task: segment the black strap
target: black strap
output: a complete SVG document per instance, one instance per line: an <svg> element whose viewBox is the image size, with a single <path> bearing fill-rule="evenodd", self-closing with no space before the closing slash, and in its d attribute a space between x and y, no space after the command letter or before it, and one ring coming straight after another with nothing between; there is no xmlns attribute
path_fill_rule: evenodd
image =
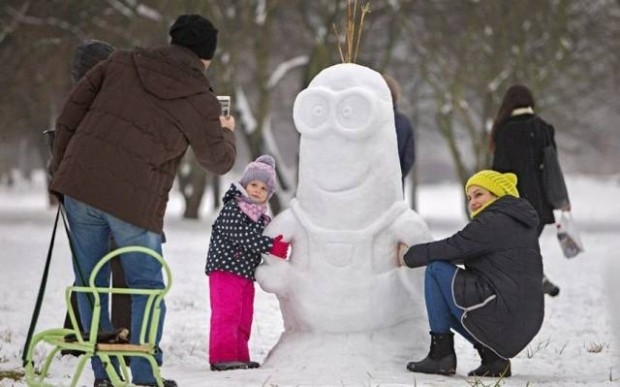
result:
<svg viewBox="0 0 620 387"><path fill-rule="evenodd" d="M31 319L30 325L27 336L22 355L23 365L25 368L27 361L27 355L30 344L39 315L45 291L54 244L58 222L61 211L61 207L59 205L55 220L50 242L46 261L42 276L37 298Z"/></svg>
<svg viewBox="0 0 620 387"><path fill-rule="evenodd" d="M73 262L77 270L81 284L85 286L87 285L85 277L77 259L70 233L70 228L66 218L64 206L60 201L58 208L49 245L46 261L42 276L37 298L33 312L26 340L22 354L23 365L25 368L27 361L27 354L38 319L45 292L54 245L59 217L62 216L63 223L66 231ZM90 295L89 295L88 299L92 308L94 304L94 301Z"/></svg>

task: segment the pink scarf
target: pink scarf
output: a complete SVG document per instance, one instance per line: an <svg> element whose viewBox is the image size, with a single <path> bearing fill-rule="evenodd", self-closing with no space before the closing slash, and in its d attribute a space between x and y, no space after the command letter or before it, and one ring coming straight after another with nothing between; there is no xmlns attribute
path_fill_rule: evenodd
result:
<svg viewBox="0 0 620 387"><path fill-rule="evenodd" d="M261 216L266 213L267 205L263 204L254 203L251 199L246 196L241 196L237 198L237 203L240 209L247 215L255 222L258 222Z"/></svg>

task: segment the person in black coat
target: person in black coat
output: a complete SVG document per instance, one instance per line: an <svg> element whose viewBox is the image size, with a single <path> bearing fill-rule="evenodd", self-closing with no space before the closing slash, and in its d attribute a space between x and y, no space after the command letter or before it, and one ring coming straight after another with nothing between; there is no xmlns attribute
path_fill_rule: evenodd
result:
<svg viewBox="0 0 620 387"><path fill-rule="evenodd" d="M481 365L469 373L470 376L511 376L510 359L523 350L540 329L544 315L544 296L540 284L542 280L542 263L537 234L538 214L527 200L520 198L516 188L517 178L515 174L484 170L472 176L465 185L472 220L465 228L446 239L407 247L401 244L399 255L402 264L410 268L425 267L425 298L430 326L431 344L428 356L421 361L408 363L407 368L413 372L452 375L456 372L457 359L454 349L452 329L457 332L474 345L481 357Z"/></svg>
<svg viewBox="0 0 620 387"><path fill-rule="evenodd" d="M535 103L532 93L528 88L522 85L513 85L507 90L494 122L490 138L489 147L493 154L492 169L501 172L511 172L516 174L518 178L517 188L523 198L527 199L536 210L540 219L538 230L539 237L546 224L553 224L555 220L553 212L554 207L547 201L542 181L543 148L550 143L555 147L554 128L534 113ZM560 288L544 276L543 281L543 290L551 296L558 296ZM559 209L570 212L570 204L567 200L565 205Z"/></svg>
<svg viewBox="0 0 620 387"><path fill-rule="evenodd" d="M400 166L401 168L401 177L404 188L404 181L411 170L415 162L415 140L413 128L409 119L402 113L398 109L397 105L400 95L400 88L398 82L393 78L387 75L383 75L384 79L389 87L392 98L394 111L395 125Z"/></svg>

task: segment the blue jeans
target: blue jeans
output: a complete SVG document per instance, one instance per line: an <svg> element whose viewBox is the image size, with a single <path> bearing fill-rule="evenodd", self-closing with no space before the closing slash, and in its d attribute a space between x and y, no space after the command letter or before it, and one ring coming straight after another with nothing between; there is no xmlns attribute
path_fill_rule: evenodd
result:
<svg viewBox="0 0 620 387"><path fill-rule="evenodd" d="M134 245L147 247L161 254L161 235L135 226L104 212L70 197L65 195L64 201L77 263L74 267L77 285L87 285L90 274L99 260L109 252L109 240L112 235L119 248ZM160 289L165 287L161 266L158 262L139 253L123 254L120 258L128 288ZM130 334L132 343L138 342L146 300L145 296L133 296L132 301ZM130 365L134 384L146 384L155 382L151 367L147 360L140 357L132 357ZM85 294L78 293L78 304L82 325L85 330L89 330L92 318L92 300ZM108 295L102 295L101 300L102 309L100 331L114 331L110 320ZM108 287L110 282L110 269L108 264L99 274L95 280L97 287ZM103 365L99 358L95 357L91 362L96 379L107 379ZM162 311L157 336L157 344L161 338L166 309L163 301L161 305ZM162 364L162 354L160 350L156 357L158 364Z"/></svg>
<svg viewBox="0 0 620 387"><path fill-rule="evenodd" d="M443 261L433 261L426 267L425 274L425 300L431 332L438 333L448 333L452 329L459 333L472 344L476 342L463 326L461 320L464 310L458 307L455 303L452 287L453 278L459 268L451 263Z"/></svg>

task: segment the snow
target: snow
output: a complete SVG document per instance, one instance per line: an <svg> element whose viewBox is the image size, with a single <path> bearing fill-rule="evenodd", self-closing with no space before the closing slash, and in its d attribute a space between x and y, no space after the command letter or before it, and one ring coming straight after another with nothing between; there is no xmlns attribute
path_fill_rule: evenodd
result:
<svg viewBox="0 0 620 387"><path fill-rule="evenodd" d="M513 360L513 376L499 384L507 386L610 386L620 384L620 340L615 334L620 326L620 305L614 296L619 292L620 268L617 253L620 249L620 206L616 203L620 193L620 179L568 176L568 184L572 199L574 218L580 227L586 252L570 260L562 256L552 228L548 226L541 239L546 273L563 289L557 298L546 298L546 317L541 331L528 347ZM467 386L475 380L465 378L467 371L476 367L478 359L474 349L458 336L455 343L459 362L456 376L446 377L410 373L404 368L407 361L421 359L428 349L427 331L403 333L399 343L390 343L375 350L388 352L405 344L415 347L411 353L387 366L362 368L350 358L340 356L342 351L329 343L329 335L312 342L300 343L295 360L307 363L309 372L291 372L284 359L279 366L217 373L209 371L207 354L209 321L208 285L203 272L212 217L196 221L181 220L181 197L174 192L166 220L167 242L164 247L164 254L173 271L174 285L167 299L168 313L162 345L165 351L164 376L175 380L184 386ZM0 273L0 371L21 369L20 359L46 256L55 210L48 207L42 174L36 174L33 183L20 182L12 188L0 186L0 241L3 269ZM465 224L460 187L455 184L419 187L419 213L427 222L434 237L439 238L452 234ZM64 319L63 291L72 281L67 243L61 229L53 258L47 290L36 331L61 326ZM250 344L252 359L262 362L277 342L284 328L277 298L257 287L254 325ZM53 369L52 382L56 385L66 385L76 363L75 358L63 357ZM348 346L362 352L369 344L351 336ZM320 345L322 357L306 357L306 348ZM22 381L0 380L0 386L26 386ZM86 371L80 384L91 385L93 377ZM422 342L414 343L413 337L423 337ZM496 379L484 379L485 386Z"/></svg>

